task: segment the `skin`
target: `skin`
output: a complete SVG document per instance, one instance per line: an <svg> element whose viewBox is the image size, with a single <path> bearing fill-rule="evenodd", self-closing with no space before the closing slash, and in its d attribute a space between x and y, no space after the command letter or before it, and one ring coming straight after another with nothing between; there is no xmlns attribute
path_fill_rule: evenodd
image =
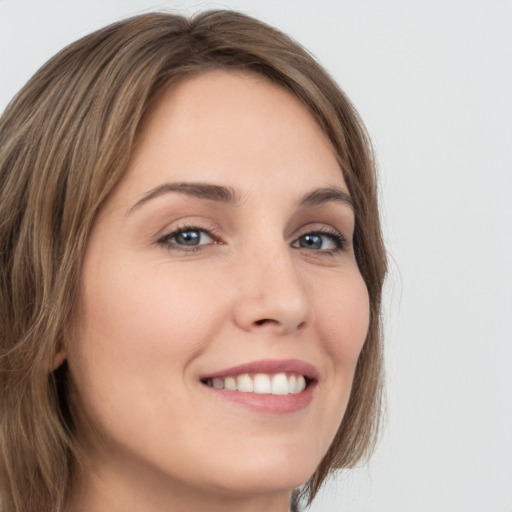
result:
<svg viewBox="0 0 512 512"><path fill-rule="evenodd" d="M368 295L351 247L355 216L349 203L337 199L302 205L299 199L318 188L331 187L349 193L330 143L303 104L280 87L257 75L212 71L180 81L162 93L146 117L128 171L102 209L92 231L82 271L78 303L68 336L65 356L69 365L78 436L85 448L86 462L74 485L70 510L75 511L208 511L286 512L291 491L309 478L327 450L339 426L348 401L356 363L368 329ZM260 359L298 359L312 364L319 374L312 400L306 407L288 414L264 413L216 396L200 382L200 376ZM235 205L175 191L145 196L164 183L209 183L232 188L238 197ZM181 245L176 233L192 225L201 242L193 247ZM306 234L327 230L314 248L304 243ZM339 233L347 240L341 248L331 233Z"/></svg>

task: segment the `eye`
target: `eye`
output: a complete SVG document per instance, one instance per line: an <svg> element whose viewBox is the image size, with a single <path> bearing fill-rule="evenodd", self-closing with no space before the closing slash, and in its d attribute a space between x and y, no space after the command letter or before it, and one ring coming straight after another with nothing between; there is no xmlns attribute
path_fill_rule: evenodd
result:
<svg viewBox="0 0 512 512"><path fill-rule="evenodd" d="M321 251L332 252L344 249L346 244L346 239L341 233L334 231L316 231L309 233L305 233L292 243L292 247L308 249L315 251Z"/></svg>
<svg viewBox="0 0 512 512"><path fill-rule="evenodd" d="M208 231L204 229L195 227L185 227L174 231L162 237L158 242L163 245L167 246L168 248L185 249L193 249L203 245L206 245L216 243L216 241Z"/></svg>

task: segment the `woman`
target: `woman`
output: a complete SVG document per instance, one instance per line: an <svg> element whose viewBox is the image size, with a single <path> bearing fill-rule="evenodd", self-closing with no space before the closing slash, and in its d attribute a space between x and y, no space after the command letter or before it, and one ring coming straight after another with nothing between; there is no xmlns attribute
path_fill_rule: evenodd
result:
<svg viewBox="0 0 512 512"><path fill-rule="evenodd" d="M295 487L310 501L332 469L351 466L369 452L376 435L381 387L380 300L386 265L378 215L374 170L366 131L349 101L307 52L277 30L239 13L215 10L191 18L153 13L124 21L94 33L69 46L40 69L8 107L0 122L1 357L1 499L5 512L132 510L286 511Z"/></svg>

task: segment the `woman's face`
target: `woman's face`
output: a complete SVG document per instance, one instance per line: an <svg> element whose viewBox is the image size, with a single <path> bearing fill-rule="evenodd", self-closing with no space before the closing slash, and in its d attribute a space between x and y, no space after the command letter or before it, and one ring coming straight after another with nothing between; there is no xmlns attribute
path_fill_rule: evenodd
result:
<svg viewBox="0 0 512 512"><path fill-rule="evenodd" d="M93 472L90 485L98 495L134 496L141 488L168 489L227 496L284 493L308 479L328 449L342 419L350 393L356 363L367 332L369 312L367 292L352 250L354 215L347 188L331 145L306 108L285 90L257 75L213 71L181 81L164 92L146 117L129 169L97 218L85 256L78 302L68 342L67 357L78 406L77 427Z"/></svg>

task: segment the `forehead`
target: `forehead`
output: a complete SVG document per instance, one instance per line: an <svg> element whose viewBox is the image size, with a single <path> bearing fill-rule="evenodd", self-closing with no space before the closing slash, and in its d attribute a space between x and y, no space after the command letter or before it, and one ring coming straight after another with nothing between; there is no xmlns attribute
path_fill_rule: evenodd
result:
<svg viewBox="0 0 512 512"><path fill-rule="evenodd" d="M163 181L171 181L229 182L235 188L254 190L260 184L271 181L276 187L291 189L296 185L300 188L331 185L346 188L333 146L305 105L285 89L260 75L236 71L214 70L182 79L161 92L142 122L125 182L137 182L137 187L148 190Z"/></svg>

